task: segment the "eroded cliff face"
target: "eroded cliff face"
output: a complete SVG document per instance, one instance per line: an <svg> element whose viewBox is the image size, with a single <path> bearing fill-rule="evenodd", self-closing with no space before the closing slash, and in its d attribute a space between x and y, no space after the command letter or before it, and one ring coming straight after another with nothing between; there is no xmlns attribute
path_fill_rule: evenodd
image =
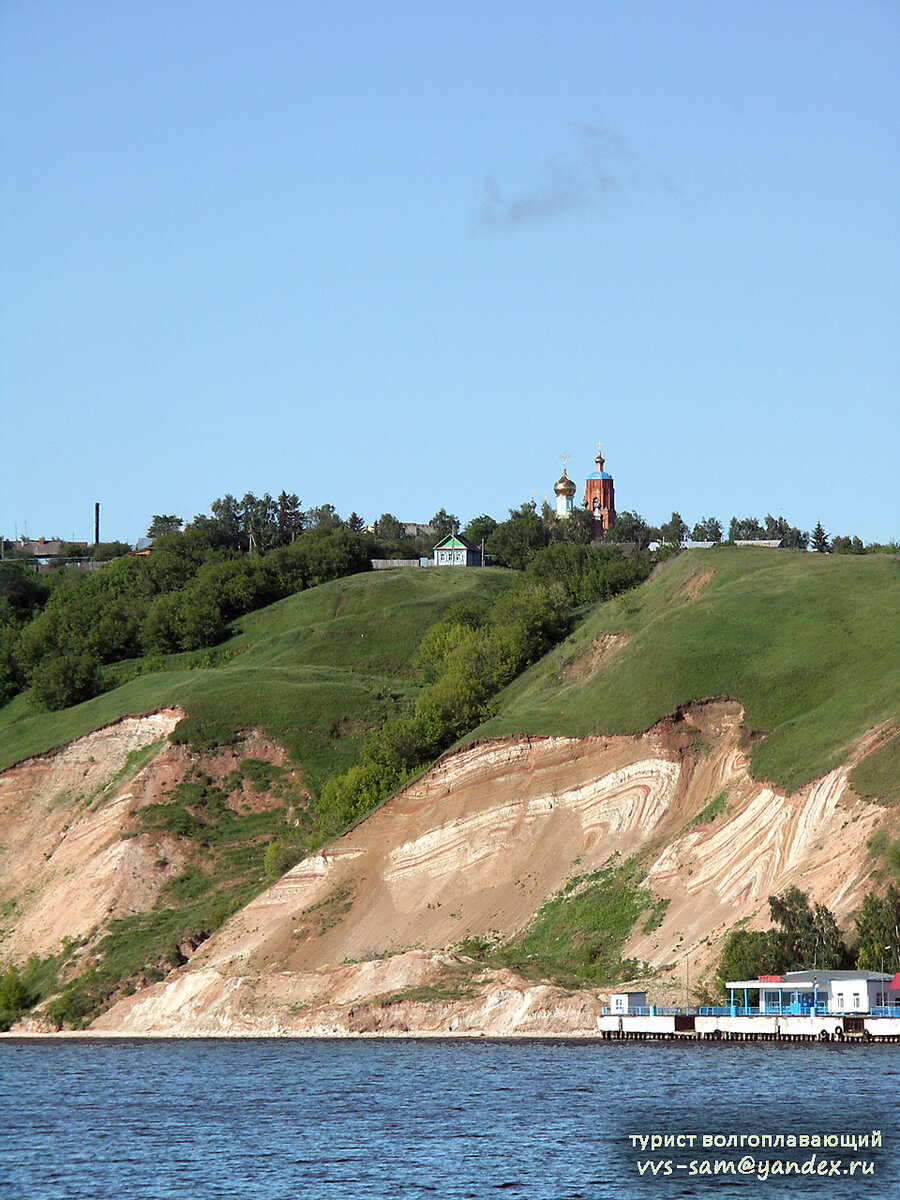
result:
<svg viewBox="0 0 900 1200"><path fill-rule="evenodd" d="M131 838L130 811L157 800L180 775L179 751L165 740L183 714L175 707L147 716L127 718L80 739L58 752L27 760L0 773L0 906L0 957L20 961L33 953L41 957L59 949L62 938L84 939L111 918L150 908L163 885L182 870L187 857L184 848L173 838L146 834Z"/></svg>
<svg viewBox="0 0 900 1200"><path fill-rule="evenodd" d="M123 719L80 739L57 752L26 760L0 773L0 958L20 963L33 954L41 958L57 952L66 938L77 946L70 971L87 958L114 919L152 910L166 885L197 859L197 845L162 831L147 830L139 817L140 809L166 801L173 788L199 768L221 781L243 757L256 757L280 764L284 752L257 734L249 734L240 745L205 757L167 739L184 714L174 707L153 714ZM256 794L233 801L239 810L268 805L269 797Z"/></svg>
<svg viewBox="0 0 900 1200"><path fill-rule="evenodd" d="M659 968L675 964L651 989L659 1000L683 995L685 957L689 955L693 982L714 962L727 929L738 919L765 928L768 896L795 883L845 920L868 888L867 840L885 817L885 810L857 798L847 786L847 771L865 746L842 768L788 797L749 777L747 738L737 704L718 702L696 706L639 737L521 738L479 744L450 754L353 830L297 866L240 912L164 982L121 1001L94 1024L97 1029L127 1033L192 1034L251 1033L588 1033L606 994L587 990L572 994L481 966L453 950L467 936L511 937L572 875L596 871L614 855L639 854L655 896L669 900L664 920L651 934L634 933L623 952ZM695 820L716 796L725 808L712 819Z"/></svg>

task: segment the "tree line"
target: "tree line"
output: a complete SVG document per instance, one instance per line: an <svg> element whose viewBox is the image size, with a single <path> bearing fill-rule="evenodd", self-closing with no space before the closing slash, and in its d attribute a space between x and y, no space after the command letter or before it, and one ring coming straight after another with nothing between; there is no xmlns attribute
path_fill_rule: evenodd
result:
<svg viewBox="0 0 900 1200"><path fill-rule="evenodd" d="M765 931L734 929L726 936L715 979L720 992L724 995L728 979L756 979L763 974L780 974L800 970L838 970L854 968L875 971L893 969L891 963L900 963L900 889L891 882L882 897L870 890L854 917L855 938L851 946L846 942L831 911L819 903L811 904L808 894L793 885L782 894L769 897L769 907L773 928Z"/></svg>
<svg viewBox="0 0 900 1200"><path fill-rule="evenodd" d="M297 591L370 568L372 558L401 558L430 551L434 538L405 539L401 523L386 513L369 533L356 512L344 520L330 503L302 510L297 494L282 492L278 496L246 494L239 500L228 493L187 524L173 514L155 514L147 530L154 543L150 555L122 555L87 573L71 568L39 575L14 558L0 563L0 704L25 690L36 705L54 711L88 699L122 682L121 663L213 647L225 638L231 621ZM615 550L586 554L593 526L587 513L556 527L538 517L531 506L523 505L501 524L482 514L466 526L470 540L489 543L498 565L522 570L543 550L556 550L537 565L543 579L565 579L566 595L575 604L603 598L638 578ZM441 508L431 520L437 536L458 530L458 517Z"/></svg>
<svg viewBox="0 0 900 1200"><path fill-rule="evenodd" d="M686 541L707 542L717 545L742 541L778 541L786 548L806 550L810 548L821 553L846 553L859 554L898 551L896 543L871 543L866 546L858 536L829 535L819 521L811 533L790 524L784 516L767 515L763 521L753 516L740 518L732 515L727 531L716 517L707 517L690 527L676 510L668 520L659 526L651 526L636 512L620 513L606 536L608 541L637 543L642 550L655 541L673 549L682 546Z"/></svg>
<svg viewBox="0 0 900 1200"><path fill-rule="evenodd" d="M26 690L36 705L53 711L86 700L122 681L118 663L214 646L225 637L231 620L306 588L370 568L371 558L396 556L396 545L360 531L362 523L354 514L345 522L330 504L302 511L297 496L283 492L275 499L247 494L239 501L229 494L188 524L169 514L154 515L148 531L153 540L152 554L119 556L90 573L71 568L39 575L15 558L0 563L0 704Z"/></svg>

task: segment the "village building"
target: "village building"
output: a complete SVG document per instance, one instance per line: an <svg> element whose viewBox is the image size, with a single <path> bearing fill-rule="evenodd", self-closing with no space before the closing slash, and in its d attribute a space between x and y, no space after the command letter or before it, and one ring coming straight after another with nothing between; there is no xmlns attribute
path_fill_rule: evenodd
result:
<svg viewBox="0 0 900 1200"><path fill-rule="evenodd" d="M641 992L630 992L610 993L609 1011L613 1014L628 1014L647 1008L647 991Z"/></svg>
<svg viewBox="0 0 900 1200"><path fill-rule="evenodd" d="M436 544L433 550L433 565L438 566L452 566L473 567L482 566L482 557L481 550L461 534L456 533L449 535Z"/></svg>
<svg viewBox="0 0 900 1200"><path fill-rule="evenodd" d="M87 551L87 542L67 542L60 538L48 539L41 537L37 539L18 539L14 541L3 540L3 554L10 553L31 558L38 566L49 564L55 560L64 548L68 548L71 555L73 549Z"/></svg>

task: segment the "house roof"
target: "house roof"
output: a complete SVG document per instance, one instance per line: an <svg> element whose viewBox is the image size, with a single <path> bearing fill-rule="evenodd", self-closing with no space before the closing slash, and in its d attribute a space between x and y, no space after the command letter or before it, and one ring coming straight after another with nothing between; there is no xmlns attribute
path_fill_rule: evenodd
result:
<svg viewBox="0 0 900 1200"><path fill-rule="evenodd" d="M884 982L890 979L890 975L886 973L860 970L820 970L810 969L805 971L787 972L779 976L775 975L750 980L726 981L727 988L738 988L774 990L783 990L807 985L811 987L817 983L821 985L854 980L863 982L874 981Z"/></svg>
<svg viewBox="0 0 900 1200"><path fill-rule="evenodd" d="M454 548L470 550L474 550L478 548L461 534L450 534L436 544L433 548L435 550L445 548Z"/></svg>

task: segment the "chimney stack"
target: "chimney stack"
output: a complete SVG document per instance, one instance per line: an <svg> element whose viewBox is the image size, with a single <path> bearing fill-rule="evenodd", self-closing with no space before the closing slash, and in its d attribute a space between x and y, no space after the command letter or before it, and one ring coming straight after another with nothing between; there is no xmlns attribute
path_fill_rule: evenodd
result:
<svg viewBox="0 0 900 1200"><path fill-rule="evenodd" d="M94 542L95 546L99 545L100 539L100 502L95 502L95 519L94 523L95 531Z"/></svg>

